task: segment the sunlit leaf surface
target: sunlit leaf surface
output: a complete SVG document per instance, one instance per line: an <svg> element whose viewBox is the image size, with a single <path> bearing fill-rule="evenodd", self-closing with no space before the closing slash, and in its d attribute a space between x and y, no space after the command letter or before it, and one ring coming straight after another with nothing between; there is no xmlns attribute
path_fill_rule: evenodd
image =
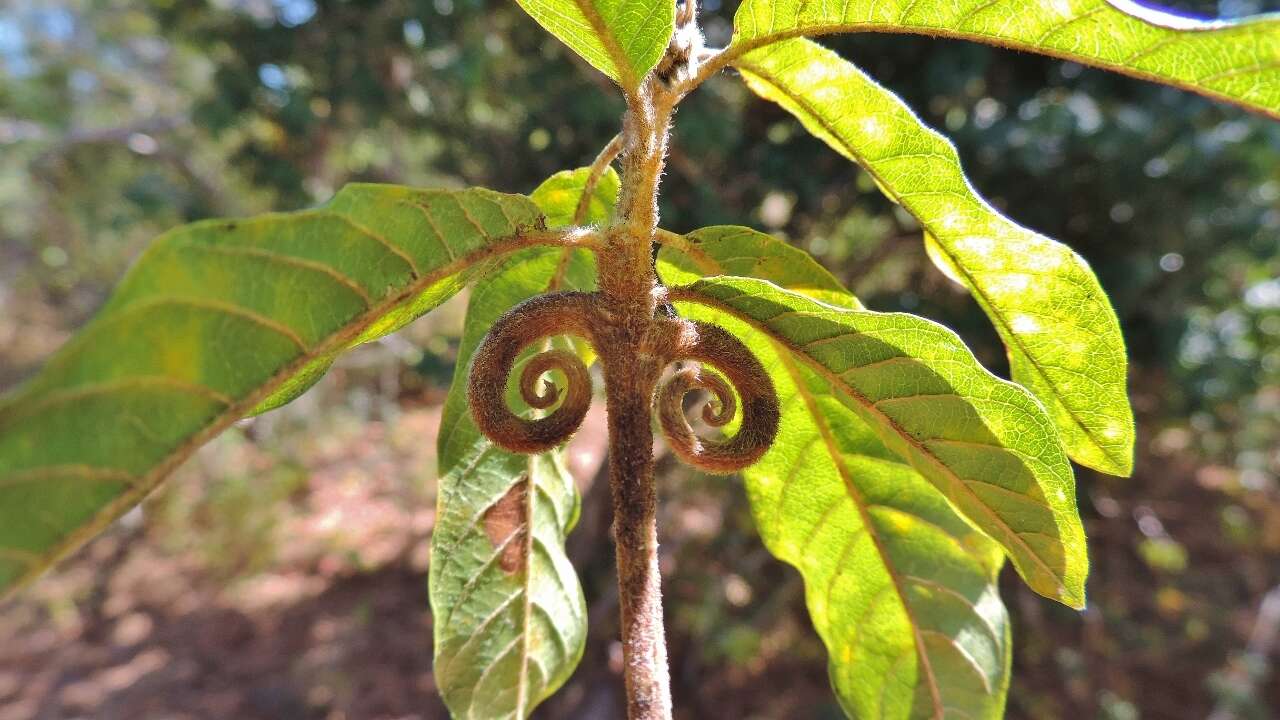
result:
<svg viewBox="0 0 1280 720"><path fill-rule="evenodd" d="M860 302L806 252L766 234L742 226L714 226L696 230L686 235L663 234L662 279L668 285L688 284L702 277L724 275L765 279L787 289L807 295L823 302L841 307L862 309Z"/></svg>
<svg viewBox="0 0 1280 720"><path fill-rule="evenodd" d="M634 89L648 72L657 64L665 51L673 31L675 4L664 0L517 0L522 8L540 24L599 70L628 89Z"/></svg>
<svg viewBox="0 0 1280 720"><path fill-rule="evenodd" d="M966 39L1055 56L1172 85L1226 100L1280 118L1280 13L1232 21L1204 21L1163 12L1129 0L854 0L836 3L795 0L746 0L735 13L735 52L749 50L786 37L860 31L913 33Z"/></svg>
<svg viewBox="0 0 1280 720"><path fill-rule="evenodd" d="M333 356L354 344L394 329L458 291L470 271L513 251L557 240L530 199L480 190L456 192L426 191L391 186L357 185L345 188L325 209L249 219L210 221L175 229L156 240L133 267L101 312L28 383L0 401L0 591L33 576L134 505L198 446L272 397L292 395L321 374Z"/></svg>
<svg viewBox="0 0 1280 720"><path fill-rule="evenodd" d="M1000 544L1028 585L1041 594L1078 608L1083 606L1088 563L1071 470L1049 417L1028 392L983 370L954 333L924 319L905 314L838 309L759 280L736 278L705 279L674 293L676 300L694 301L742 321L786 348L795 361L825 379L843 403L873 429L881 441L934 485L966 517Z"/></svg>
<svg viewBox="0 0 1280 720"><path fill-rule="evenodd" d="M1135 430L1126 387L1126 356L1118 319L1097 279L1085 261L1066 246L1020 226L1000 214L973 189L964 176L956 150L948 140L922 124L899 99L842 58L806 39L788 40L751 53L739 62L750 88L794 113L810 131L872 174L881 190L908 210L923 224L930 256L949 275L969 289L995 325L1008 350L1013 379L1031 390L1048 408L1073 460L1117 476L1130 474Z"/></svg>
<svg viewBox="0 0 1280 720"><path fill-rule="evenodd" d="M999 717L1004 704L1011 650L1007 614L999 598L994 578L1004 560L999 547L959 517L931 484L890 452L865 423L837 397L830 383L819 373L792 357L788 345L729 315L692 303L681 303L681 314L722 325L739 336L764 364L778 392L782 410L780 433L771 451L743 474L757 527L771 553L799 569L804 578L809 615L828 650L830 673L837 697L852 717L925 718L947 713L975 718ZM659 271L668 283L688 283L698 274L719 275L733 268L839 307L858 308L860 304L813 260L773 237L744 228L712 227L667 242L659 257Z"/></svg>

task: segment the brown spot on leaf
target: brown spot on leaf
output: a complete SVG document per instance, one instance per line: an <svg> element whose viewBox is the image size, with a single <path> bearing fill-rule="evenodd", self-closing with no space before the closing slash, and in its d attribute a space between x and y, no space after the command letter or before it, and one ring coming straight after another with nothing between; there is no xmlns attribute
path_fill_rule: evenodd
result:
<svg viewBox="0 0 1280 720"><path fill-rule="evenodd" d="M495 503L484 513L483 524L486 535L495 548L502 548L499 563L502 570L508 573L515 573L524 569L525 534L528 530L526 514L527 506L528 476L524 475Z"/></svg>

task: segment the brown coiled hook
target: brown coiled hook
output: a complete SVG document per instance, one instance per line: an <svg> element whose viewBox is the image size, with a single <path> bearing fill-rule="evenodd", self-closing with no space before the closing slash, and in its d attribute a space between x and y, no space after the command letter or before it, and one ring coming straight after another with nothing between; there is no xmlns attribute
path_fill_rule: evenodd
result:
<svg viewBox="0 0 1280 720"><path fill-rule="evenodd" d="M546 410L561 402L547 417L531 418L520 417L507 406L505 395L507 380L521 352L536 342L552 336L566 334L590 337L587 322L592 296L582 293L555 293L534 298L510 310L494 324L475 354L469 377L468 392L472 415L479 429L495 444L511 452L530 453L546 451L566 441L581 423L591 403L592 387L588 370L578 356L565 350L553 349L534 355L522 368L519 384L521 396L530 407ZM539 388L539 380L552 369L565 374L564 389L551 382Z"/></svg>
<svg viewBox="0 0 1280 720"><path fill-rule="evenodd" d="M753 464L769 449L776 435L780 416L775 390L769 376L754 355L735 337L718 327L697 321L681 321L688 324L678 358L702 362L723 373L723 377L704 368L685 368L678 371L660 390L657 396L659 422L673 452L685 462L710 473L732 473ZM736 413L734 389L741 398L743 415L741 427L733 437L720 441L709 441L698 438L684 413L683 400L688 393L698 389L710 392L713 398L702 409L703 419L712 427L725 427Z"/></svg>
<svg viewBox="0 0 1280 720"><path fill-rule="evenodd" d="M590 390L590 380L585 366L577 355L567 350L551 348L531 357L521 371L520 386L521 398L531 407L537 409L550 409L560 397L560 390L555 384L547 383L539 388L539 381L546 372L559 369L566 377L570 387L584 387Z"/></svg>

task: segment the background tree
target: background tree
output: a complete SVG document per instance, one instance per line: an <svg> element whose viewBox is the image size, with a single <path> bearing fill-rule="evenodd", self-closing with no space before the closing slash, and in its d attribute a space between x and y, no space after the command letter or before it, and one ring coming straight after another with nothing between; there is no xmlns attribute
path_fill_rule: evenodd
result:
<svg viewBox="0 0 1280 720"><path fill-rule="evenodd" d="M1182 94L1048 60L944 42L863 36L835 43L956 139L975 183L1026 223L1066 242L1089 258L1118 307L1132 354L1144 471L1132 482L1082 475L1083 507L1095 545L1095 610L1081 620L1040 606L1015 616L1021 684L1059 692L1066 672L1068 695L1015 694L1014 713L1118 712L1137 699L1149 714L1211 708L1225 684L1202 680L1240 652L1264 593L1275 583L1277 306L1276 128L1242 113ZM376 179L428 186L443 181L527 192L554 168L585 163L607 139L621 109L588 76L563 73L570 54L529 31L525 18L509 5L247 3L226 8L180 5L38 4L5 17L3 104L5 134L3 212L7 333L0 370L15 381L94 308L129 257L160 228L208 215L307 206L350 179ZM711 91L730 96L739 120L724 123L719 98L696 97L682 109L663 215L676 231L748 216L804 244L834 267L856 269L843 279L875 309L908 309L948 321L996 365L1002 353L982 320L915 252L914 229L852 167L804 136L785 114L749 99L735 84L718 83ZM746 675L796 661L767 652L772 605L757 581L745 611L728 602L718 589L673 581L673 605L705 595L707 613L674 620L682 636L673 651L687 669L686 707L726 707L705 685L733 687L733 668L708 680L705 671L740 656ZM694 534L674 552L721 559L730 578L764 577ZM696 486L688 492L728 504L714 516L744 530L741 497ZM428 383L448 377L449 348L419 361ZM730 535L713 543L721 550L751 541ZM1154 699L1139 693L1157 684L1175 689ZM1165 662L1170 654L1204 663L1199 668ZM822 686L821 659L807 671ZM851 199L847 189L860 181L865 194ZM723 649L698 637L730 638ZM497 162L517 153L529 163Z"/></svg>

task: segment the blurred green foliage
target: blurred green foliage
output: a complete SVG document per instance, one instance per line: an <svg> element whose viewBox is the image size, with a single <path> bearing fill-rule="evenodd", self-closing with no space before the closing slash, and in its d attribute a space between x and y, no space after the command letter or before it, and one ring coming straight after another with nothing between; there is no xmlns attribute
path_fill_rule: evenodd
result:
<svg viewBox="0 0 1280 720"><path fill-rule="evenodd" d="M1280 682L1230 683L1232 663L1243 656L1260 598L1280 581L1280 124L1198 97L1054 60L959 43L902 36L858 36L827 39L956 141L972 182L1017 221L1071 245L1089 259L1117 308L1131 353L1131 386L1140 429L1137 473L1131 481L1081 473L1081 496L1093 549L1092 608L1082 616L1023 600L1015 585L1006 585L1017 641L1013 716L1186 717L1228 705L1245 718L1280 711ZM0 12L0 312L0 389L14 384L96 308L121 272L151 237L176 224L208 216L293 209L323 202L342 184L358 180L527 192L555 170L586 164L616 131L622 107L609 83L536 27L512 2L471 0L9 0ZM806 134L784 111L751 98L740 84L719 77L681 106L662 202L664 225L677 232L717 223L748 224L777 233L812 252L873 308L921 313L957 329L990 368L1006 371L1001 347L975 304L928 265L913 222L880 196L868 178ZM763 558L739 495L715 513L726 536L690 534L680 546L673 595L677 694L696 694L706 672L729 675L786 645L818 669L823 661L803 629L781 628L776 602L799 603L793 575ZM1165 3L1209 15L1280 9L1275 0ZM711 45L725 44L734 5L708 0L705 15ZM246 478L234 477L209 505L246 503ZM700 484L673 501L709 502ZM257 517L235 532L262 537Z"/></svg>

